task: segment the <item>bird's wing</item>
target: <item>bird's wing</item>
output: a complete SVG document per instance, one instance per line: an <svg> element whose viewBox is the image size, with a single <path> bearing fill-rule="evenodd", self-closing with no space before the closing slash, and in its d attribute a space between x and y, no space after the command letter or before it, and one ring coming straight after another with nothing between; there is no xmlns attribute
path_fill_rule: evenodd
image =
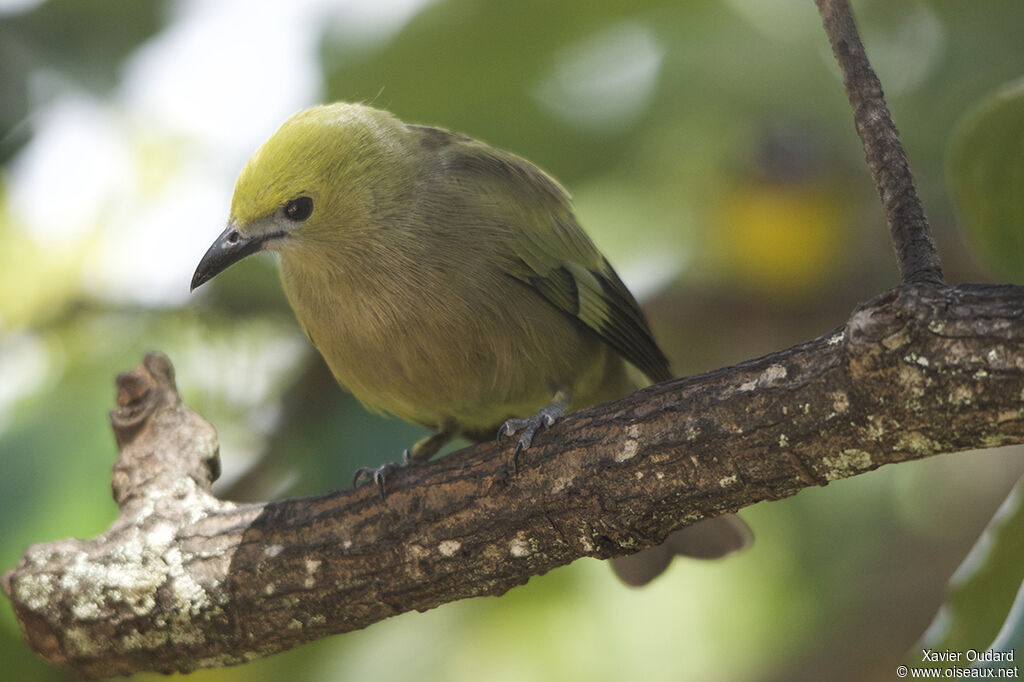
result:
<svg viewBox="0 0 1024 682"><path fill-rule="evenodd" d="M671 378L667 359L655 342L637 303L606 259L594 250L595 258L583 260L556 248L562 239L532 229L524 234L521 243L513 245L520 260L510 268L510 274L528 284L559 309L577 318L596 333L623 357L643 371L652 381L659 382ZM575 231L581 229L572 222Z"/></svg>
<svg viewBox="0 0 1024 682"><path fill-rule="evenodd" d="M474 196L489 203L481 215L497 213L507 252L503 265L509 275L527 284L558 309L582 322L622 356L656 382L671 378L668 361L656 343L638 304L612 267L579 226L571 209L569 195L556 181L530 162L467 137L424 126L408 126L413 133L421 135L423 145L435 147L446 173L462 175L464 183L475 189Z"/></svg>

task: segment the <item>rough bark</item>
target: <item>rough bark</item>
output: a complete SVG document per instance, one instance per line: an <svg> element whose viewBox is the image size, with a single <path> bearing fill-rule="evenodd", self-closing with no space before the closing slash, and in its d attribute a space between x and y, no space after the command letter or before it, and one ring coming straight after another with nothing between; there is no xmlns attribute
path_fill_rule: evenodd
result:
<svg viewBox="0 0 1024 682"><path fill-rule="evenodd" d="M65 540L33 546L2 581L30 645L43 657L94 678L150 669L167 672L239 663L327 635L357 629L403 611L428 609L459 598L497 594L581 556L608 557L652 546L680 525L898 462L939 453L1024 443L1024 287L971 285L954 288L898 288L861 307L844 326L804 344L738 366L650 387L622 400L577 412L538 436L533 447L521 455L518 475L510 470L511 445L481 444L393 475L385 502L372 486L274 503L238 505L217 500L208 492L217 470L217 443L212 427L181 403L166 356L151 353L136 371L118 378L118 408L111 416L120 451L112 485L121 513L108 532L92 540Z"/></svg>

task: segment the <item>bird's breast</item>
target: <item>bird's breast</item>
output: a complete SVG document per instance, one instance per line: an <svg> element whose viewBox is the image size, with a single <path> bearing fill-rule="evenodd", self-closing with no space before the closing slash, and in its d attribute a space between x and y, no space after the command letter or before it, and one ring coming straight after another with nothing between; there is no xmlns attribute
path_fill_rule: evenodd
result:
<svg viewBox="0 0 1024 682"><path fill-rule="evenodd" d="M350 279L341 274L319 280L283 258L281 271L285 292L301 324L325 359L337 380L370 409L389 412L409 421L434 426L453 420L464 429L488 429L510 416L529 414L549 401L555 388L574 385L593 363L609 362L602 344L518 280L503 274L453 272L438 268L379 273Z"/></svg>

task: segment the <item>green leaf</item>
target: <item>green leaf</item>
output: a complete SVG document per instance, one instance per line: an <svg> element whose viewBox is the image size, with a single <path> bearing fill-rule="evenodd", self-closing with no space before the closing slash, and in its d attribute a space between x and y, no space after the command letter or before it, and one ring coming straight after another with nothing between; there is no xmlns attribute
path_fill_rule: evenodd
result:
<svg viewBox="0 0 1024 682"><path fill-rule="evenodd" d="M958 209L967 240L981 260L997 274L1019 281L1024 280L1024 162L1024 79L1005 86L985 99L965 116L954 131L949 152L948 168L952 194Z"/></svg>
<svg viewBox="0 0 1024 682"><path fill-rule="evenodd" d="M909 659L920 663L920 649L927 648L937 651L950 650L964 653L969 649L981 651L1002 646L1020 636L1023 611L1019 594L1024 577L1024 477L1018 482L951 579L947 591L947 598L918 644L910 653ZM970 661L962 660L961 665L970 665Z"/></svg>
<svg viewBox="0 0 1024 682"><path fill-rule="evenodd" d="M1008 616L995 640L989 648L994 654L991 661L985 661L975 665L975 667L990 668L1002 667L1003 659L1007 660L1003 654L1013 657L1013 652L1024 649L1024 582L1022 582Z"/></svg>

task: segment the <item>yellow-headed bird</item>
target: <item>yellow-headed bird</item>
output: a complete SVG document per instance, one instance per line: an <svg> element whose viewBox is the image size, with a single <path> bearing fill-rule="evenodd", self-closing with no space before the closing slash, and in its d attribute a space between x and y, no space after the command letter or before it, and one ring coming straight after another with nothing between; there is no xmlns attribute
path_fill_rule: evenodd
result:
<svg viewBox="0 0 1024 682"><path fill-rule="evenodd" d="M522 429L518 447L527 447L538 426L551 424L565 411L624 396L637 388L627 373L626 360L656 382L671 378L669 367L632 295L577 223L566 191L546 173L522 158L444 129L404 123L387 112L358 104L337 103L304 110L290 118L250 159L238 177L227 227L202 258L192 281L193 290L245 256L266 249L279 253L282 285L296 316L339 382L371 410L387 412L436 431L413 446L410 461L425 461L456 435L479 441ZM751 534L738 518L726 515L676 532L674 551L695 556L720 556L749 544ZM647 574L624 577L631 584L649 581ZM633 559L617 562L626 574ZM655 563L668 564L668 552Z"/></svg>

